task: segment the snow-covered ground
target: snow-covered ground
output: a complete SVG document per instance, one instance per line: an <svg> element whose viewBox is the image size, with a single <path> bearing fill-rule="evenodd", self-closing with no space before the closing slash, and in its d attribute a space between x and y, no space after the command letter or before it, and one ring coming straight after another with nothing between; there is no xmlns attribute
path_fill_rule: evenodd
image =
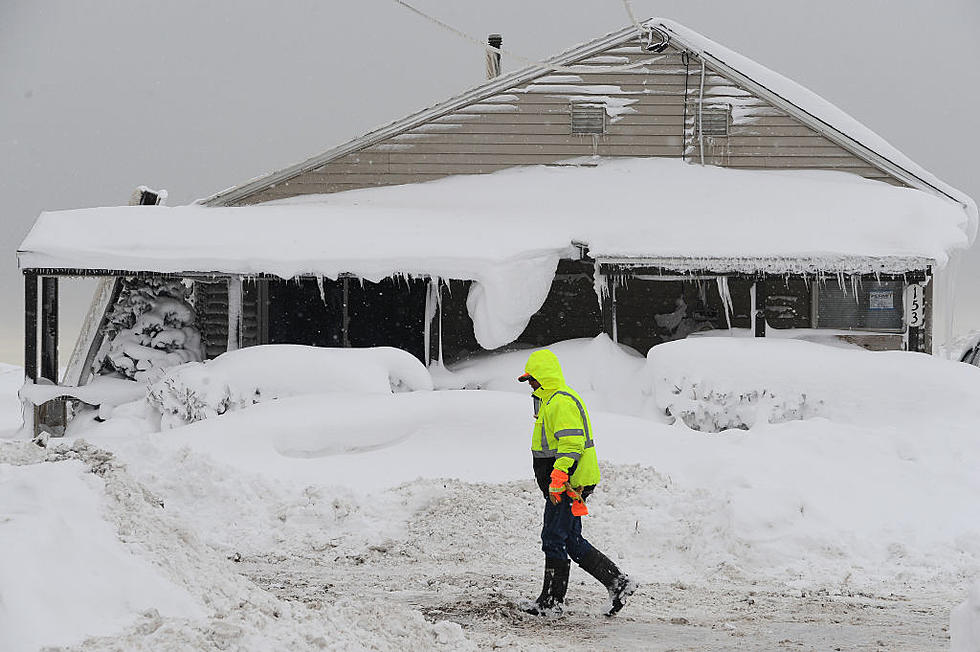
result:
<svg viewBox="0 0 980 652"><path fill-rule="evenodd" d="M389 353L317 358L255 351L172 375L185 389L213 399L216 382L237 396L258 390L265 399L183 425L160 417L176 399L120 405L104 423L80 417L69 436L42 449L10 432L0 442L0 650L32 650L50 644L78 650L237 649L349 649L944 650L976 650L980 549L980 369L919 354L866 352L805 342L732 338L695 338L657 347L644 359L601 338L555 344L569 381L589 402L604 476L585 523L585 534L644 585L615 620L600 616L605 591L582 571L573 570L566 615L558 624L522 615L513 604L539 590L541 565L538 535L542 499L530 479L531 401L517 381L528 352L504 353L432 373L437 391L429 391L419 369ZM19 369L0 369L0 431L19 422ZM341 392L330 378L354 378ZM325 370L314 391L310 369Z"/></svg>

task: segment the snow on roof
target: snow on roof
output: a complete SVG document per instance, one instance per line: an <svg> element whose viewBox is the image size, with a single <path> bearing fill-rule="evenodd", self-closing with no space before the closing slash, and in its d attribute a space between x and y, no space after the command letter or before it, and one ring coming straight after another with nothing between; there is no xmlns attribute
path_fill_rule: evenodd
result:
<svg viewBox="0 0 980 652"><path fill-rule="evenodd" d="M850 271L848 259L927 259L942 267L951 249L968 246L968 217L954 204L917 190L896 187L843 172L817 171L751 171L692 165L673 159L638 158L634 159L589 159L589 165L529 166L483 175L459 175L429 182L299 197L245 207L112 207L43 213L20 247L21 268L107 269L182 272L272 273L285 278L306 274L329 276L350 272L372 279L394 274L473 274L476 267L529 257L562 255L574 241L586 243L594 257L741 259L802 259L838 261L826 271Z"/></svg>
<svg viewBox="0 0 980 652"><path fill-rule="evenodd" d="M531 166L482 175L459 175L429 182L299 197L246 207L160 206L111 207L42 213L18 250L20 268L255 274L336 276L348 272L372 281L399 273L476 280L469 302L481 345L492 349L515 338L546 298L558 260L574 251L571 243L585 243L596 259L677 259L675 268L762 269L772 272L815 271L841 272L900 271L945 264L952 249L968 246L968 216L951 202L917 190L893 186L837 171L751 171L692 165L673 159L589 159L589 165Z"/></svg>

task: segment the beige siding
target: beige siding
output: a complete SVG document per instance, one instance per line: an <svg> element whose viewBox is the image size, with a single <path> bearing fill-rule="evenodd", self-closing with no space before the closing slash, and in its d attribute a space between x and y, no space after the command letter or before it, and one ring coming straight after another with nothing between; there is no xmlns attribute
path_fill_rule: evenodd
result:
<svg viewBox="0 0 980 652"><path fill-rule="evenodd" d="M648 156L684 158L693 162L701 161L701 144L695 133L698 105L701 94L701 63L692 55L686 67L681 52L672 48L659 55L641 51L637 42L617 47L581 61L584 72L550 74L468 106L339 159L252 196L241 203L254 203L303 194L336 192L350 189L426 181L452 174L481 174L519 165L546 164L583 156L628 157ZM818 134L810 128L708 68L704 72L703 106L732 106L732 119L729 137L704 138L704 163L747 169L835 169L899 184L896 180ZM570 134L570 103L578 101L604 103L608 108L607 133L599 137ZM642 68L626 71L607 68L646 61Z"/></svg>

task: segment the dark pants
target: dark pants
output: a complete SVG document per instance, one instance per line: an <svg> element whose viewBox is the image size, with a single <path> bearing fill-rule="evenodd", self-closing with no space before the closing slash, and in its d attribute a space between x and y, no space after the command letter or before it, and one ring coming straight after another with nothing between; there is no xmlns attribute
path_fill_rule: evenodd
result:
<svg viewBox="0 0 980 652"><path fill-rule="evenodd" d="M554 463L554 458L533 458L533 469L537 483L545 499L545 504L542 533L541 532L542 546L546 558L564 560L570 558L578 564L586 553L594 548L582 536L582 519L571 514L571 499L563 494L562 501L553 506L548 499L549 493L550 476ZM582 488L582 499L587 499L594 489L594 484ZM570 477L574 472L575 464L569 470Z"/></svg>
<svg viewBox="0 0 980 652"><path fill-rule="evenodd" d="M545 502L542 533L541 532L542 548L546 558L564 560L570 558L578 564L593 547L582 535L582 518L571 514L571 501L567 496L563 496L563 500L554 506L549 500Z"/></svg>

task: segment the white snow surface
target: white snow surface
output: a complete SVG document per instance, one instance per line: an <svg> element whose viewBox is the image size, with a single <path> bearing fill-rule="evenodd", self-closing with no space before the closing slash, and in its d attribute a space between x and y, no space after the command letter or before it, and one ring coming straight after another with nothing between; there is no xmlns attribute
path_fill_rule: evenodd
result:
<svg viewBox="0 0 980 652"><path fill-rule="evenodd" d="M4 650L31 650L43 645L64 645L85 636L109 634L129 625L135 614L153 608L163 617L200 618L206 614L204 606L166 576L165 572L133 551L139 544L125 541L107 520L104 482L77 461L21 466L0 464L0 496L4 496L0 529L0 641Z"/></svg>
<svg viewBox="0 0 980 652"><path fill-rule="evenodd" d="M103 484L112 516L84 515L116 530L129 552L203 605L206 615L177 618L163 614L164 599L141 593L161 613L148 616L141 600L113 613L130 624L79 645L79 650L190 648L260 650L289 641L291 649L506 648L632 649L776 649L784 639L817 649L877 649L941 649L949 643L943 628L980 571L980 437L980 369L919 354L866 352L797 341L695 338L655 348L646 359L601 337L554 344L567 378L588 402L604 478L591 502L584 533L647 587L610 630L587 614L602 601L601 589L581 573L569 589L572 630L532 627L512 619L505 605L535 591L539 578L540 496L530 480L531 400L517 379L530 350L484 356L447 370L432 370L438 391L376 392L371 379L355 392L321 388L160 432L148 408L120 408L103 424L80 419L65 444L100 476L86 474L90 495ZM703 388L705 397L767 389L775 398L806 394L820 409L769 422L771 404L741 430L698 432L664 412L679 397L674 388ZM0 477L15 471L39 488L57 471L76 481L82 469L25 441L0 440ZM813 593L832 610L815 614L790 612L790 619L817 630L792 629L785 605ZM711 601L715 591L773 604L779 615ZM0 586L4 606L32 603L34 585ZM59 573L41 573L51 592L82 577L82 569L58 567ZM29 548L34 536L0 518L0 538ZM701 626L649 633L679 615ZM51 518L73 505L55 500L56 488L42 512ZM71 607L59 601L47 611L48 621L60 624L59 613ZM51 625L60 636L95 634ZM97 464L99 450L112 451L113 460ZM0 627L0 649L7 649L7 630ZM671 611L690 598L692 611Z"/></svg>

